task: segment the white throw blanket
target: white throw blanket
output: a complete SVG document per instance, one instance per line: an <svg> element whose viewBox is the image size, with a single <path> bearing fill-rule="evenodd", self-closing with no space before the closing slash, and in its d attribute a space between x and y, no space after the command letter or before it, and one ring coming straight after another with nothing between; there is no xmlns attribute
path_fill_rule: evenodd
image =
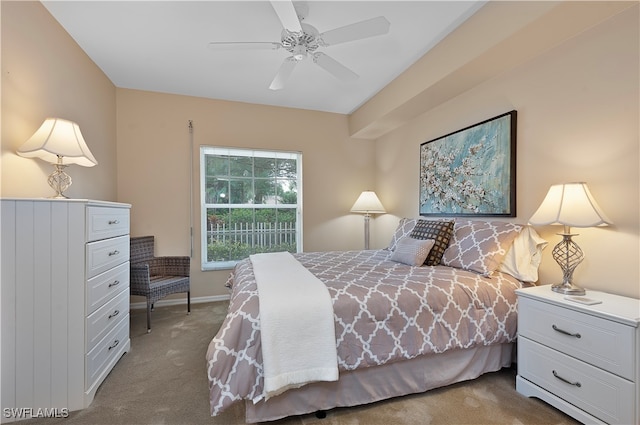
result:
<svg viewBox="0 0 640 425"><path fill-rule="evenodd" d="M338 377L337 354L332 300L325 285L310 272L288 252L250 255L258 288L260 312L262 351L264 370L264 398L273 397L289 389L300 387L310 382L323 381L336 381Z"/></svg>

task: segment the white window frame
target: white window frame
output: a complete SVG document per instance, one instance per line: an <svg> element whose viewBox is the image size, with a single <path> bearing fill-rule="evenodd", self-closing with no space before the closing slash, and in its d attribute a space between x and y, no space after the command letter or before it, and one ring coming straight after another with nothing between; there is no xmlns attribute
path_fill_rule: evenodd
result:
<svg viewBox="0 0 640 425"><path fill-rule="evenodd" d="M302 230L302 159L302 152L252 149L211 146L200 146L200 192L201 206L200 210L201 220L201 267L202 271L231 269L241 260L219 261L207 261L208 253L208 223L207 210L213 208L252 208L256 209L273 208L293 208L288 205L278 204L228 204L206 203L206 170L205 159L206 155L222 155L286 159L296 159L297 194L296 215L296 252L302 252L302 243L303 239Z"/></svg>

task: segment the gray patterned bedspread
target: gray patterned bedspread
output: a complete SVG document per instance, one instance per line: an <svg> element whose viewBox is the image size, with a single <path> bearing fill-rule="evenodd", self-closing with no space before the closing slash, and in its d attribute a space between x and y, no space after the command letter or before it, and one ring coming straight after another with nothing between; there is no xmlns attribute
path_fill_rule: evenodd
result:
<svg viewBox="0 0 640 425"><path fill-rule="evenodd" d="M509 275L497 272L490 278L459 269L443 266L412 267L388 260L392 252L385 250L300 253L294 256L328 287L333 303L339 370L351 370L409 359L425 354L515 341L517 324L517 303L514 291L523 284ZM263 393L263 379L258 292L252 269L251 260L240 261L229 277L228 284L231 288L231 298L227 316L217 334L210 343L206 357L210 394L211 414L215 416L240 399L259 400Z"/></svg>

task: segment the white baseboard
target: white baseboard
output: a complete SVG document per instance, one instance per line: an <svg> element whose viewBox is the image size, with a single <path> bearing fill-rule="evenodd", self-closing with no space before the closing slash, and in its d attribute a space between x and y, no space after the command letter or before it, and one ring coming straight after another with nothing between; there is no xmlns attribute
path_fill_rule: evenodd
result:
<svg viewBox="0 0 640 425"><path fill-rule="evenodd" d="M191 299L191 303L194 304L215 302L222 301L227 301L231 298L229 295L215 295L217 296L193 297ZM154 303L154 307L168 306L177 305L186 305L186 297L182 299L173 299L159 300L158 302ZM130 309L146 309L147 307L146 302L137 302L130 304Z"/></svg>

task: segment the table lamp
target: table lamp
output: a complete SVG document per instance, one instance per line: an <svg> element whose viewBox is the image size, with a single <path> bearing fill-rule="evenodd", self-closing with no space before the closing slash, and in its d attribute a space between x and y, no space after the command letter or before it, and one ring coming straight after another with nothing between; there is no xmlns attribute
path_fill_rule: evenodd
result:
<svg viewBox="0 0 640 425"><path fill-rule="evenodd" d="M552 290L559 293L571 295L585 295L584 289L574 285L572 281L575 268L583 261L584 255L581 249L571 238L577 234L571 234L571 227L583 227L605 226L612 223L598 205L584 182L559 184L551 186L541 205L529 220L530 225L564 225L563 233L559 233L563 238L552 250L553 257L563 270L563 281L559 284L552 285Z"/></svg>
<svg viewBox="0 0 640 425"><path fill-rule="evenodd" d="M74 122L58 118L47 118L41 126L17 151L19 156L34 158L39 158L54 165L55 169L53 173L48 176L48 184L56 191L56 195L51 198L68 198L63 193L72 183L72 179L64 170L69 164L76 164L90 168L98 163L91 153L82 135L78 125Z"/></svg>

